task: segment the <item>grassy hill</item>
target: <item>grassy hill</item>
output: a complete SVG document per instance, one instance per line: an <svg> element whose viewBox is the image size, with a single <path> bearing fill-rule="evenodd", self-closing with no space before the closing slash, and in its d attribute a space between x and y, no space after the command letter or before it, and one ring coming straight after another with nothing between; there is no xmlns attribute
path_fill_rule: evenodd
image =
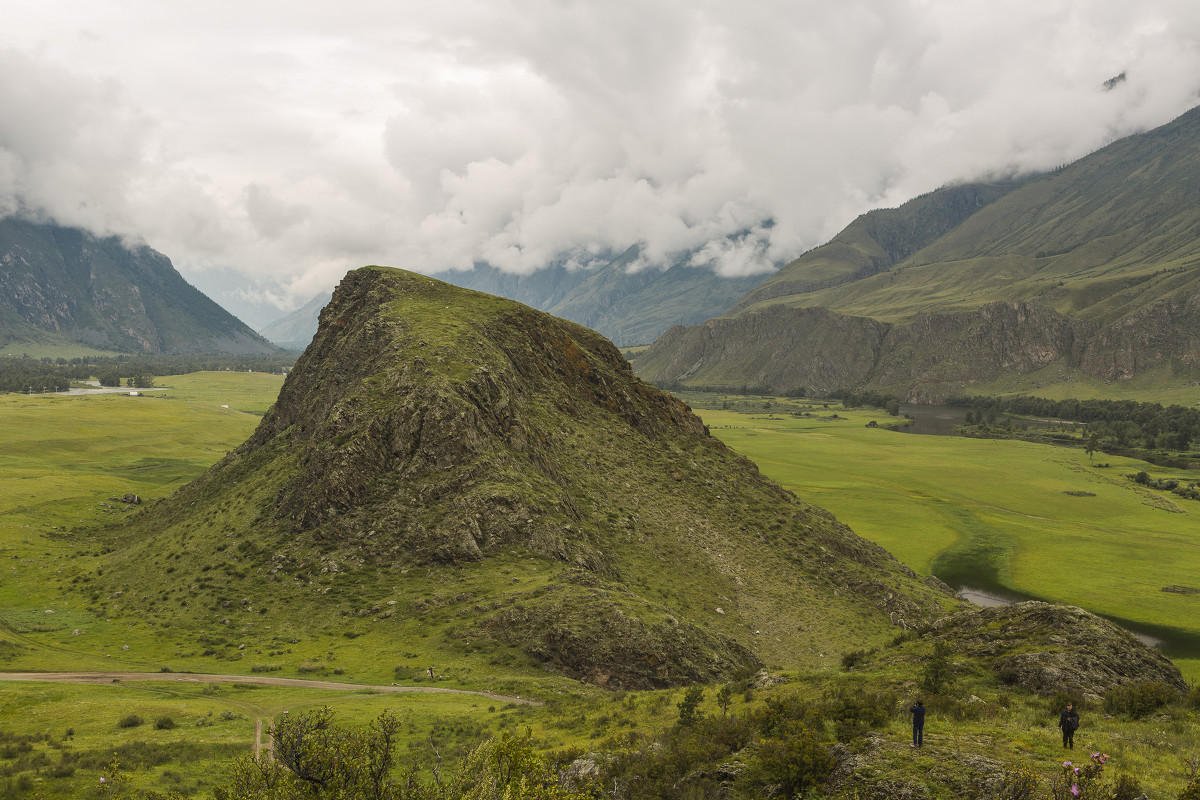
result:
<svg viewBox="0 0 1200 800"><path fill-rule="evenodd" d="M401 663L404 640L426 636L474 670L488 672L493 659L519 670L550 669L607 686L647 687L753 671L763 664L826 664L835 640L880 641L894 634L899 619L915 625L958 603L825 514L789 496L713 438L683 404L636 380L614 347L591 331L514 303L396 270L368 268L349 274L322 316L321 330L285 382L278 401L249 441L175 496L146 510L116 535L104 574L78 576L107 600L96 607L145 627L180 624L181 608L198 625L245 632L262 623L355 638L357 649L377 648L383 664Z"/></svg>

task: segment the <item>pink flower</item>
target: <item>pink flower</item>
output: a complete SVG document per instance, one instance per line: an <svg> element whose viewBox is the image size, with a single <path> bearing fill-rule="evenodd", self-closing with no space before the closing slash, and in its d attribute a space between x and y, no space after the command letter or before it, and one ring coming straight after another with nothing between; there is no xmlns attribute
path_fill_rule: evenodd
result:
<svg viewBox="0 0 1200 800"><path fill-rule="evenodd" d="M101 776L99 780L101 784L105 783L105 778Z"/></svg>
<svg viewBox="0 0 1200 800"><path fill-rule="evenodd" d="M1068 761L1064 761L1063 763L1063 767L1065 768L1070 767L1072 766L1072 762Z"/></svg>
<svg viewBox="0 0 1200 800"><path fill-rule="evenodd" d="M1070 787L1070 791L1074 796L1079 796L1080 792L1077 785L1073 785Z"/></svg>

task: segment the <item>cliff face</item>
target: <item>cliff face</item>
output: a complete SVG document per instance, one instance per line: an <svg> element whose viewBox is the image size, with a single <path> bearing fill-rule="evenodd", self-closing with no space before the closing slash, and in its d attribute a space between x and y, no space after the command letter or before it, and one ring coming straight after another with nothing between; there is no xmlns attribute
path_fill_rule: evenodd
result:
<svg viewBox="0 0 1200 800"><path fill-rule="evenodd" d="M927 623L958 602L924 582L880 548L861 539L820 509L804 504L761 476L754 465L726 449L683 403L638 380L614 346L590 330L503 299L455 288L423 276L385 268L363 268L347 275L322 314L317 336L287 379L276 404L250 440L198 480L136 521L140 543L123 555L132 563L147 563L138 553L182 547L201 552L209 541L250 538L267 557L237 570L295 576L296 587L308 587L318 575L350 573L378 577L399 592L400 607L426 603L410 574L453 585L460 570L494 578L496 589L483 599L448 588L447 597L462 597L455 642L476 649L507 645L570 675L612 686L649 686L722 677L765 663L823 663L830 646L853 629L856 644L893 637L897 626ZM168 580L192 580L180 570Z"/></svg>
<svg viewBox="0 0 1200 800"><path fill-rule="evenodd" d="M100 239L80 230L7 218L0 220L0 321L0 341L42 340L81 343L92 347L130 353L168 354L179 353L268 353L277 349L180 277L166 257L148 247L128 247L115 239Z"/></svg>
<svg viewBox="0 0 1200 800"><path fill-rule="evenodd" d="M738 317L719 319L688 329L677 326L636 360L637 372L649 381L704 385L764 385L779 393L802 387L820 393L841 389L871 389L895 392L909 402L937 402L1008 374L1029 374L1055 364L1077 369L1100 380L1124 380L1164 363L1179 373L1200 370L1200 296L1165 299L1106 327L1067 317L1039 304L1017 301L988 304L976 311L921 315L903 324L840 315L826 309L774 306Z"/></svg>

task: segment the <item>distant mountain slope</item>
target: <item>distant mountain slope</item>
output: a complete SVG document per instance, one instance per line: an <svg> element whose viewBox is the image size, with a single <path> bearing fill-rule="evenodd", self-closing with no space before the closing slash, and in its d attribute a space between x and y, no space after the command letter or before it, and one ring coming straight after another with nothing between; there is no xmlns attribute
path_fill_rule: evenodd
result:
<svg viewBox="0 0 1200 800"><path fill-rule="evenodd" d="M348 273L321 316L320 329L252 438L198 480L132 521L102 580L123 611L158 625L183 597L219 626L263 591L297 620L344 618L361 596L386 592L398 614L383 614L368 627L383 658L398 658L404 647L396 632L413 614L429 615L420 635L439 635L459 659L514 648L540 665L609 686L642 687L724 677L768 663L826 664L831 646L851 632L856 648L892 638L899 624L923 624L959 604L941 587L924 582L880 548L861 539L822 510L795 499L710 435L686 405L636 379L617 349L593 331L513 302L398 270L373 267ZM154 585L157 598L124 587ZM171 561L160 554L182 552L188 557Z"/></svg>
<svg viewBox="0 0 1200 800"><path fill-rule="evenodd" d="M437 273L431 276L454 285L511 299L589 327L621 346L649 343L674 324L696 324L721 313L752 287L764 280L762 275L738 278L723 278L706 267L692 267L681 261L665 270L646 268L631 273L627 271L639 253L634 246L597 268L569 268L560 262L524 276L505 272L484 263L472 270ZM305 347L317 330L317 315L329 296L325 294L259 331L262 335L281 346L296 350Z"/></svg>
<svg viewBox="0 0 1200 800"><path fill-rule="evenodd" d="M273 352L277 349L181 278L167 257L147 247L128 248L115 238L101 239L81 230L8 218L0 219L0 345L25 341L82 343L98 349L147 354L212 353L252 354Z"/></svg>
<svg viewBox="0 0 1200 800"><path fill-rule="evenodd" d="M948 187L895 208L863 215L828 244L803 255L746 295L723 320L713 320L700 331L671 330L637 361L638 373L653 381L769 385L780 391L804 374L804 386L835 388L886 388L911 397L943 397L976 383L1041 369L1076 370L1101 380L1127 380L1157 369L1166 377L1200 375L1200 107L1155 131L1125 138L1073 164L1016 185ZM911 358L900 359L881 338L872 350L847 351L845 344L798 334L812 319L773 311L773 307L826 309L844 317L886 323L891 343L903 338ZM1017 349L994 327L1006 314L983 312L985 308L1016 307L1021 321L1012 331L1029 349ZM826 367L835 362L845 368L836 376ZM870 369L848 369L866 361Z"/></svg>
<svg viewBox="0 0 1200 800"><path fill-rule="evenodd" d="M280 347L291 350L304 350L311 341L317 330L319 315L321 311L331 298L331 293L323 293L316 296L299 308L261 329L259 334Z"/></svg>
<svg viewBox="0 0 1200 800"><path fill-rule="evenodd" d="M879 272L824 286L813 285L814 264L825 263L824 271L846 276L861 269L862 254L848 252L847 239L874 255L885 248L886 237L871 229L874 219L918 218L933 203L974 194L981 203L988 199L975 187L946 188L889 211L866 214L828 244L791 263L736 305L736 314L779 301L792 306L824 306L843 313L893 320L911 318L913 314L977 308L989 302L1012 300L1036 301L1066 315L1104 324L1114 322L1158 300L1195 293L1200 250L1200 106L1157 130L1124 138L1072 164L1001 193L929 240L914 239L920 246Z"/></svg>
<svg viewBox="0 0 1200 800"><path fill-rule="evenodd" d="M931 244L961 224L970 216L1018 186L1015 182L974 184L945 188L914 199L895 209L879 209L860 216L829 242L801 256L751 290L731 309L731 315L756 306L782 302L800 305L796 297L858 282L888 270Z"/></svg>

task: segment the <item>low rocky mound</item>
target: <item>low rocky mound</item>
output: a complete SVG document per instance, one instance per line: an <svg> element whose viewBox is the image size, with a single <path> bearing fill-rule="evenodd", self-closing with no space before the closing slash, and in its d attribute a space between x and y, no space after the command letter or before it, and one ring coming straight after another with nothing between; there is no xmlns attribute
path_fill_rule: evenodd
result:
<svg viewBox="0 0 1200 800"><path fill-rule="evenodd" d="M1188 689L1179 670L1170 660L1124 629L1080 608L1032 601L953 615L934 624L930 637L951 642L957 652L983 660L1007 683L1044 695L1062 692L1098 701L1112 687L1143 681L1161 682L1182 691Z"/></svg>
<svg viewBox="0 0 1200 800"><path fill-rule="evenodd" d="M475 652L514 647L548 667L605 685L640 687L719 678L763 665L835 665L839 651L892 638L898 626L927 624L959 603L832 518L762 477L754 465L712 438L686 404L638 380L615 347L591 331L507 300L456 288L417 274L372 266L348 274L323 313L317 335L286 381L276 404L252 438L203 477L134 521L133 544L117 558L111 583L158 560L150 551L185 551L193 555L154 580L206 587L202 561L223 565L228 576L268 575L336 605L340 596L334 576L373 575L393 593L397 608L427 609L421 587L438 581L438 612L456 618L447 645ZM460 570L491 588L454 590Z"/></svg>

